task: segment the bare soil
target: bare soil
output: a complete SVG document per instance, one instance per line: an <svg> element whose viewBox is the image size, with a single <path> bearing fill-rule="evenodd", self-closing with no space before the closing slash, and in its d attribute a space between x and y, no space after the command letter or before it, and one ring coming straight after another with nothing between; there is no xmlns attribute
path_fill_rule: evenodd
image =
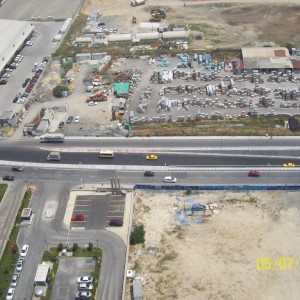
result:
<svg viewBox="0 0 300 300"><path fill-rule="evenodd" d="M187 300L210 299L298 299L300 291L298 283L300 278L299 267L281 270L277 266L272 270L258 270L256 260L261 257L269 257L273 263L277 257L293 257L295 263L299 256L299 193L295 192L251 192L253 193L223 191L211 192L202 192L191 196L194 201L205 205L214 203L217 207L211 217L203 217L203 222L195 224L195 217L188 217L188 226L184 226L174 221L175 214L187 202L188 196L178 192L166 194L162 192L154 193L138 191L136 195L134 222L138 224L144 224L146 232L146 241L144 247L136 246L131 248L129 260L129 267L136 270L136 276L141 276L144 282L145 299L183 299ZM129 284L127 284L127 299L130 299Z"/></svg>
<svg viewBox="0 0 300 300"><path fill-rule="evenodd" d="M131 7L129 0L110 1L106 0L100 1L86 0L82 8L82 12L88 15L95 10L100 11L105 17L113 20L115 26L119 26L120 30L127 32L136 30L137 25L131 24L132 16L137 16L137 22L147 22L150 17L149 11L151 6L161 6L165 8L167 12L166 23L178 25L188 25L191 30L191 36L198 34L202 34L205 39L193 42L191 46L195 48L218 47L236 47L266 44L275 44L282 45L288 42L293 42L297 45L300 45L300 33L298 29L300 22L300 5L298 0L273 0L257 1L259 0L243 1L230 0L222 1L190 1L168 0L162 1L148 0L144 6Z"/></svg>

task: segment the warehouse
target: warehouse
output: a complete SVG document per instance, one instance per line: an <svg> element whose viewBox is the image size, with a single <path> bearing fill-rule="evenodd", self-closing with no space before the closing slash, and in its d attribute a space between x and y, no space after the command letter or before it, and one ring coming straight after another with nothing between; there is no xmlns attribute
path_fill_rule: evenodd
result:
<svg viewBox="0 0 300 300"><path fill-rule="evenodd" d="M291 60L288 49L283 47L255 47L251 48L242 48L241 51L243 64L239 64L244 69L240 71L252 72L252 70L258 70L261 72L266 72L268 73L274 70L282 72L286 72L288 70L292 70L293 66Z"/></svg>
<svg viewBox="0 0 300 300"><path fill-rule="evenodd" d="M0 48L0 74L2 75L5 68L13 59L15 55L19 53L24 46L26 41L31 35L34 29L34 27L31 23L26 21L22 21L8 20L0 19L0 28L5 28L5 30L1 30L0 35L0 41L1 39Z"/></svg>

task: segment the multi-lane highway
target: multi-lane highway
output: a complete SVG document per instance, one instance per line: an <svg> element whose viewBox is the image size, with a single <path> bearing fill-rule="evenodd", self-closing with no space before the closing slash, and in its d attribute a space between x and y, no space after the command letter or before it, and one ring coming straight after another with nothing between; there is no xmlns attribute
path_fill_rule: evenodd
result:
<svg viewBox="0 0 300 300"><path fill-rule="evenodd" d="M300 166L300 143L299 139L259 137L255 138L190 138L110 139L88 139L84 141L76 139L68 139L62 144L41 144L35 139L23 139L16 141L1 139L0 150L0 169L1 175L12 174L11 165L16 164L24 166L24 171L15 174L16 180L11 185L10 192L19 186L22 190L27 185L35 186L35 192L31 204L35 214L35 221L30 228L22 228L18 241L20 244L29 243L31 247L29 252L25 269L27 275L25 279L20 281L16 294L18 299L29 298L32 292L27 286L28 281L33 282L35 268L40 261L43 251L46 247L67 241L83 244L96 239L98 244L103 250L104 259L102 263L98 299L120 299L122 290L122 278L125 262L125 244L120 238L105 231L94 231L70 232L62 226L62 221L69 191L72 187L79 184L96 183L109 184L109 179L114 176L119 177L122 187L132 187L136 184L148 184L163 185L163 176L171 175L176 177L179 185L298 185L300 181L300 172L298 168L283 168L281 164L290 161ZM50 200L56 202L58 206L52 222L46 221L42 218L45 203ZM45 159L49 151L61 151L62 158L60 162L49 162ZM98 153L100 149L113 149L116 156L112 159L100 159ZM261 176L257 178L248 178L247 173L250 168L257 168L261 170ZM158 160L150 161L145 159L145 153L158 153ZM155 177L149 178L143 176L144 170L155 170Z"/></svg>

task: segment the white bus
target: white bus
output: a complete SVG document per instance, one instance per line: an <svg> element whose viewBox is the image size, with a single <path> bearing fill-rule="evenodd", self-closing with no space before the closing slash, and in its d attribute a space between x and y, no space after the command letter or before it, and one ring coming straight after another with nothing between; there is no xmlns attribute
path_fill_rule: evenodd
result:
<svg viewBox="0 0 300 300"><path fill-rule="evenodd" d="M102 158L113 158L114 156L114 152L111 150L101 150L99 154L99 157Z"/></svg>

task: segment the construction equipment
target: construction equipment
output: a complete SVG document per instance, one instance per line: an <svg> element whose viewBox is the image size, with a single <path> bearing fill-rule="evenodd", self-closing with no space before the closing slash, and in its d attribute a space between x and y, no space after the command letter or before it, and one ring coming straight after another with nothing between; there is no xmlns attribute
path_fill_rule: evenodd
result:
<svg viewBox="0 0 300 300"><path fill-rule="evenodd" d="M137 21L135 16L133 16L132 18L132 22L134 25Z"/></svg>
<svg viewBox="0 0 300 300"><path fill-rule="evenodd" d="M153 22L159 22L162 20L160 19L165 19L166 17L166 13L165 9L161 8L153 8L150 13L151 15L151 19L148 21Z"/></svg>
<svg viewBox="0 0 300 300"><path fill-rule="evenodd" d="M100 102L107 101L107 96L105 94L101 93L97 93L97 94L89 96L86 100L86 103L88 103L92 101L95 102Z"/></svg>

